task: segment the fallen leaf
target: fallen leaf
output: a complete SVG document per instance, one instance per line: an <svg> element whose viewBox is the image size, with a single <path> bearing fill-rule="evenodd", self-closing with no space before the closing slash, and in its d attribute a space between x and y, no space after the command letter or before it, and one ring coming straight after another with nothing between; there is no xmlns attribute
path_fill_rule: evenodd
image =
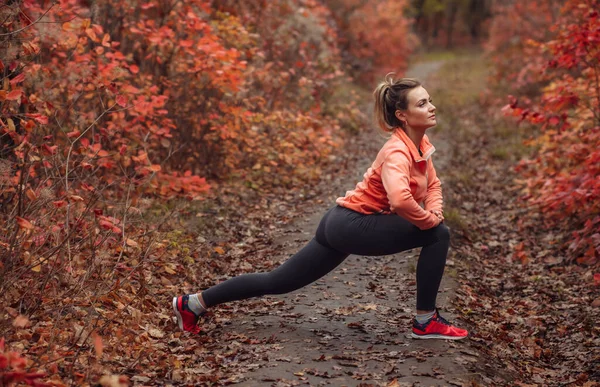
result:
<svg viewBox="0 0 600 387"><path fill-rule="evenodd" d="M129 238L127 238L126 241L126 245L132 247L137 247L139 246L137 242Z"/></svg>
<svg viewBox="0 0 600 387"><path fill-rule="evenodd" d="M18 315L14 320L13 322L13 326L17 328L24 328L30 325L30 321L26 316L22 315Z"/></svg>
<svg viewBox="0 0 600 387"><path fill-rule="evenodd" d="M150 328L147 330L149 335L154 338L163 338L165 335L166 334L162 331L156 328Z"/></svg>
<svg viewBox="0 0 600 387"><path fill-rule="evenodd" d="M98 334L94 332L93 335L93 342L95 350L97 357L101 357L103 352L103 347L104 349L103 343L101 338Z"/></svg>
<svg viewBox="0 0 600 387"><path fill-rule="evenodd" d="M164 268L165 272L167 272L169 274L176 274L177 272L170 267L171 266L165 265Z"/></svg>
<svg viewBox="0 0 600 387"><path fill-rule="evenodd" d="M16 219L17 223L21 229L25 229L32 230L34 229L34 227L32 223L26 219L18 216L16 216Z"/></svg>

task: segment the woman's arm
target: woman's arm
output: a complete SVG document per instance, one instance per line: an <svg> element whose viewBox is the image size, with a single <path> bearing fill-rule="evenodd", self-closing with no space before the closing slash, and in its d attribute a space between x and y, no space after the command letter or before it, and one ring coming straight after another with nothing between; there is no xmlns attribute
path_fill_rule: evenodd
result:
<svg viewBox="0 0 600 387"><path fill-rule="evenodd" d="M435 227L440 224L440 219L431 212L422 208L415 200L410 191L410 158L400 150L394 150L386 158L382 166L381 174L382 182L387 193L391 211L404 218L423 230ZM440 200L441 198L441 189L440 191Z"/></svg>
<svg viewBox="0 0 600 387"><path fill-rule="evenodd" d="M427 163L428 184L427 191L424 201L425 210L430 211L436 211L443 212L443 198L442 193L441 182L437 176L431 157Z"/></svg>

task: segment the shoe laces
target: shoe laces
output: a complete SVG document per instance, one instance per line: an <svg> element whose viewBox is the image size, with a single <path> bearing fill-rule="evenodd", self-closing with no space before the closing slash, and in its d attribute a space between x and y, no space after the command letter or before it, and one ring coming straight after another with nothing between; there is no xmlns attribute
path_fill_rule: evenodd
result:
<svg viewBox="0 0 600 387"><path fill-rule="evenodd" d="M445 318L440 315L438 310L436 308L437 320L441 323L448 326L452 326L452 324L445 319Z"/></svg>

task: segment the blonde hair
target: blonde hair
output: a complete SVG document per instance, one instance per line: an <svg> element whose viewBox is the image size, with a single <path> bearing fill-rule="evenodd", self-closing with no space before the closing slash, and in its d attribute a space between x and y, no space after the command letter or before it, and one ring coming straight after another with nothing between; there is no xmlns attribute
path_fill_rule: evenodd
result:
<svg viewBox="0 0 600 387"><path fill-rule="evenodd" d="M394 113L398 110L407 110L408 106L408 93L415 88L421 86L421 82L416 79L410 78L401 78L397 80L393 80L394 73L388 73L385 78L376 88L374 92L375 102L374 111L375 117L380 128L386 132L393 132L395 128L400 127L404 129L405 123L398 119Z"/></svg>

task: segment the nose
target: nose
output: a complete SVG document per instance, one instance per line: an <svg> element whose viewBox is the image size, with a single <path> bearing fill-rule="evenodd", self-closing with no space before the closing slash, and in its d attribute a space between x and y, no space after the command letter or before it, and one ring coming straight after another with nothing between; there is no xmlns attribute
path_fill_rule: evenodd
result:
<svg viewBox="0 0 600 387"><path fill-rule="evenodd" d="M430 106L429 110L430 112L434 112L436 109L436 107L431 103L430 102Z"/></svg>

